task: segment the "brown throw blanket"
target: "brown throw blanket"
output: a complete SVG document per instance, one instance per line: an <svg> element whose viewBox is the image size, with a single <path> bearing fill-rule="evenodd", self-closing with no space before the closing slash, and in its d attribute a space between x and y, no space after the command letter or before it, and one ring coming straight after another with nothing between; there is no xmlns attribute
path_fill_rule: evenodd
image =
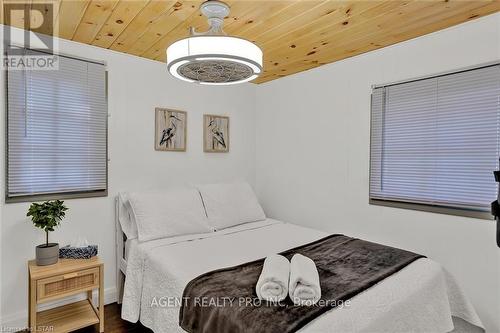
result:
<svg viewBox="0 0 500 333"><path fill-rule="evenodd" d="M180 326L188 332L225 333L246 332L273 332L295 332L319 316L398 271L423 256L411 252L341 235L331 235L322 239L281 253L289 259L297 252L313 259L319 272L322 295L320 302L313 306L295 306L289 298L277 305L258 300L255 290L255 286L263 266L263 259L206 273L189 282L184 291L184 300L180 313Z"/></svg>

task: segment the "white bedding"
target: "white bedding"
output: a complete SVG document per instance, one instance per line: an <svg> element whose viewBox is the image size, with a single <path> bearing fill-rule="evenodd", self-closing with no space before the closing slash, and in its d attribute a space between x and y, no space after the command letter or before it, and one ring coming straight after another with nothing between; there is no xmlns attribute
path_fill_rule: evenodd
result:
<svg viewBox="0 0 500 333"><path fill-rule="evenodd" d="M325 237L328 233L268 219L238 226L212 233L180 236L140 243L136 242L131 243L128 252L128 260L121 318L133 322L139 321L157 333L184 332L178 325L179 304L185 285L195 277L212 270L235 265L265 257L270 254L279 252ZM300 332L448 332L453 330L452 316L461 318L481 328L481 322L471 305L453 279L440 265L429 259L419 259L392 276L352 298L349 306L333 309L316 319L300 330Z"/></svg>
<svg viewBox="0 0 500 333"><path fill-rule="evenodd" d="M127 239L124 244L124 259L127 261L129 257L129 254L132 248L134 248L139 243L138 239Z"/></svg>

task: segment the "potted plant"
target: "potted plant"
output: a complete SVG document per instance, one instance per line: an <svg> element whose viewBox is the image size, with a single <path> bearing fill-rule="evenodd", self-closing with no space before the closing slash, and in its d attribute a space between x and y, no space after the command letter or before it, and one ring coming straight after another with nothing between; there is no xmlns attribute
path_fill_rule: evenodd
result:
<svg viewBox="0 0 500 333"><path fill-rule="evenodd" d="M41 203L32 203L29 208L27 216L31 217L32 223L37 227L45 231L46 235L46 243L36 246L36 264L42 266L57 263L59 255L59 243L49 243L48 236L50 231L54 231L54 228L58 226L64 217L68 208L64 205L64 201L56 200L48 201Z"/></svg>

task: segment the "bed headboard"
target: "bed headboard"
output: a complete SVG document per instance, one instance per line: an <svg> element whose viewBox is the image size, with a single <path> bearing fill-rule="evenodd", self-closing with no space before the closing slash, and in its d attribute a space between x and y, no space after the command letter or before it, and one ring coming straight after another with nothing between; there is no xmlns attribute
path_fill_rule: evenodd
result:
<svg viewBox="0 0 500 333"><path fill-rule="evenodd" d="M120 207L124 204L121 200L119 194L115 199L115 234L116 256L116 278L117 300L118 304L120 304L122 300L123 294L123 290L125 277L127 264L125 258L125 246L126 236L123 232L120 222Z"/></svg>

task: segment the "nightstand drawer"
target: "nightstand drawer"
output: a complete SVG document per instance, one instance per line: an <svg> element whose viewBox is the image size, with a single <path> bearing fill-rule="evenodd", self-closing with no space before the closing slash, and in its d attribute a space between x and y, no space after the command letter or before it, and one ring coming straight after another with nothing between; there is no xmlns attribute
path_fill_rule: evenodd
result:
<svg viewBox="0 0 500 333"><path fill-rule="evenodd" d="M95 267L90 269L72 272L55 276L48 278L37 280L37 303L45 302L54 299L60 298L61 296L70 295L89 290L99 287L99 267Z"/></svg>

